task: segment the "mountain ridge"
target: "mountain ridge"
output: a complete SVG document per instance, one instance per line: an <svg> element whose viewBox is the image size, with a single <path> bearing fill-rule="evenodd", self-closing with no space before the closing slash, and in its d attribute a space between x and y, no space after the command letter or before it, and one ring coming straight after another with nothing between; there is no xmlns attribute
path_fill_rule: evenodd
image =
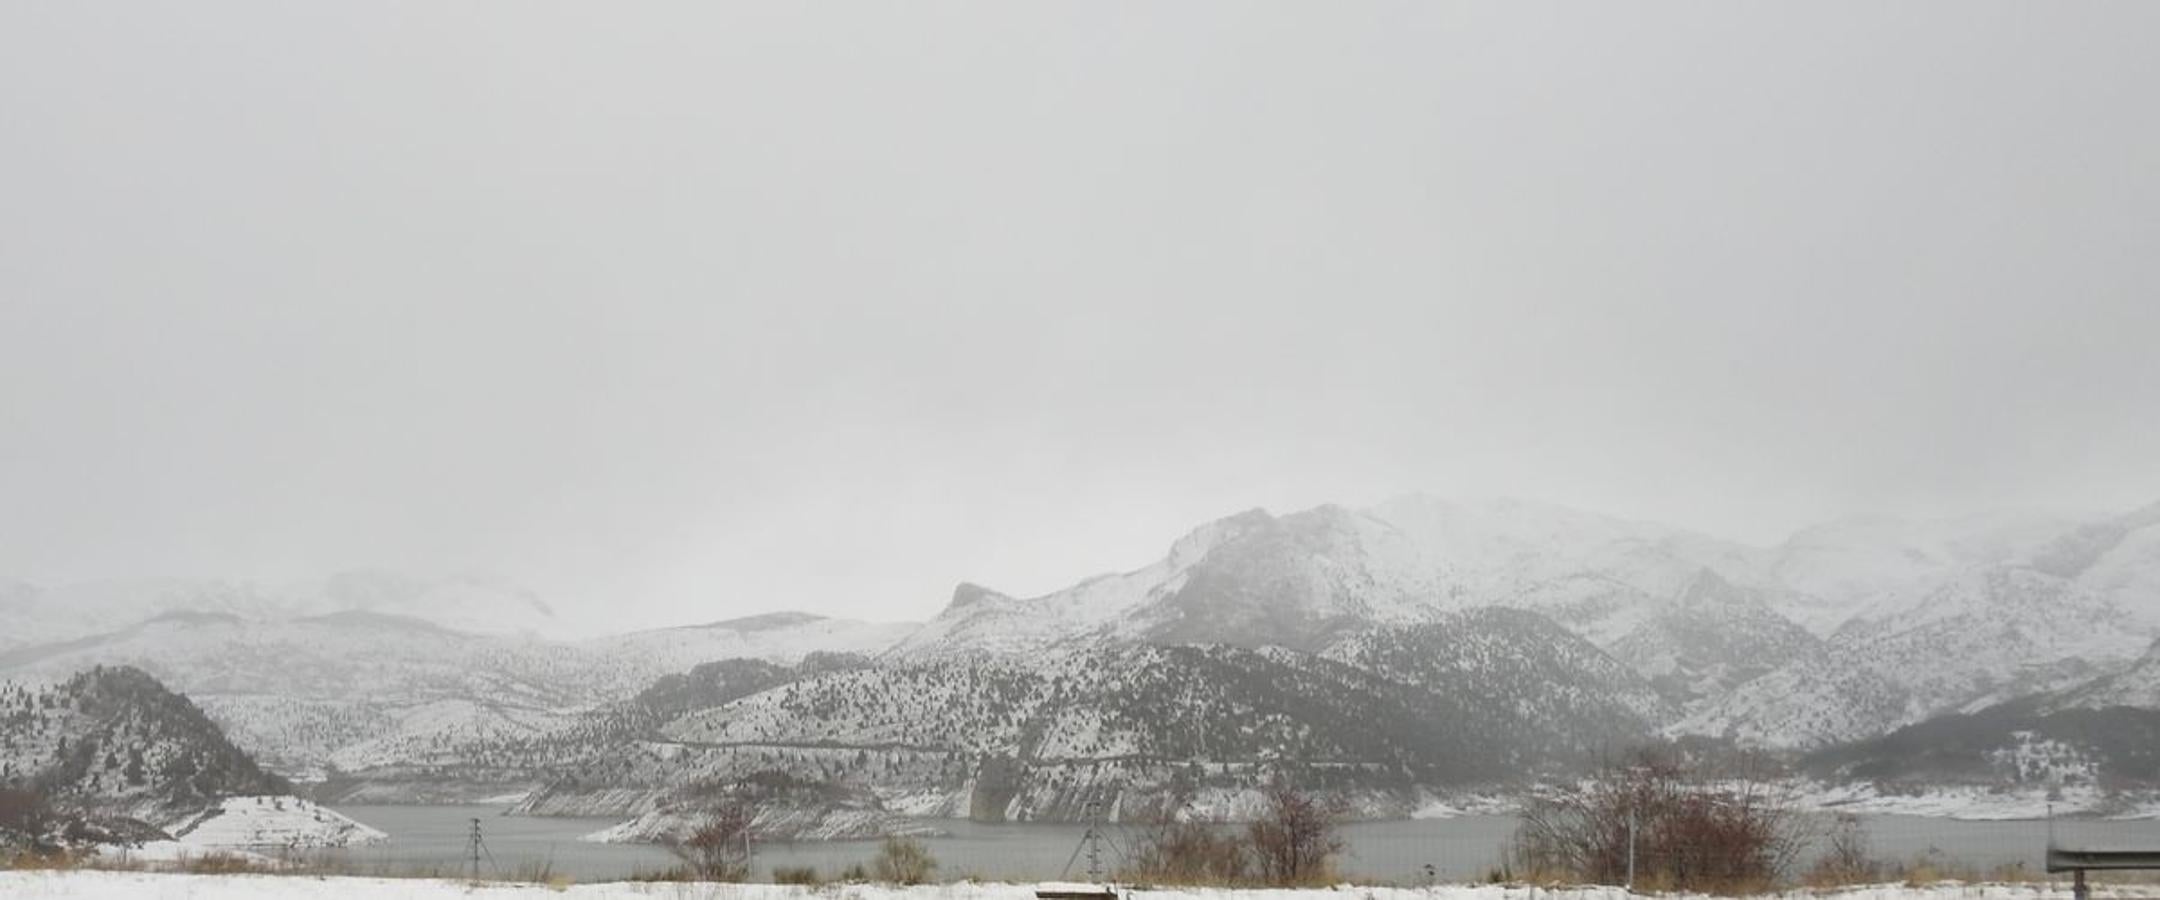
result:
<svg viewBox="0 0 2160 900"><path fill-rule="evenodd" d="M1525 501L1457 501L1412 494L1362 509L1330 504L1278 515L1257 507L1204 523L1173 539L1153 562L1023 598L964 580L927 623L869 623L783 611L572 641L464 631L384 603L295 617L254 611L255 593L210 589L211 609L186 607L86 639L0 649L0 675L46 676L102 662L135 664L185 690L242 745L281 771L334 782L370 799L459 799L547 784L629 733L668 748L684 771L632 744L623 749L647 768L620 795L644 804L688 776L756 776L750 757L804 779L857 770L829 753L813 772L799 757L815 745L886 755L848 808L1055 815L1084 783L1114 793L1174 776L1182 765L1164 757L1105 782L1028 758L1010 723L925 708L915 729L989 729L1006 743L938 745L906 736L870 741L840 713L870 696L917 704L904 686L978 670L1030 696L1032 728L1090 728L1048 684L1093 685L1107 698L1141 697L1074 666L1139 666L1195 679L1192 698L1245 696L1247 707L1332 723L1320 706L1449 719L1456 727L1504 733L1516 723L1477 711L1504 702L1585 734L1716 738L1795 752L1881 736L1924 721L2079 685L2144 702L2160 605L2160 505L2086 519L2008 513L1931 522L1875 517L1803 529L1779 546L1756 547L1667 526ZM1560 759L1570 740L1527 731L1532 756L1436 731L1419 739L1517 762ZM364 579L340 597L413 597L406 582ZM1238 694L1241 681L1265 670L1306 692ZM1424 670L1374 644L1380 634L1421 649ZM813 688L832 697L822 714L780 701ZM1375 745L1403 739L1344 721L1332 725ZM618 808L563 795L545 808ZM1460 706L1423 697L1437 683L1460 695ZM1320 746L1282 731L1283 748ZM1018 793L975 790L984 777ZM705 731L653 732L701 721ZM1474 648L1508 646L1504 659ZM1465 771L1501 771L1472 759Z"/></svg>

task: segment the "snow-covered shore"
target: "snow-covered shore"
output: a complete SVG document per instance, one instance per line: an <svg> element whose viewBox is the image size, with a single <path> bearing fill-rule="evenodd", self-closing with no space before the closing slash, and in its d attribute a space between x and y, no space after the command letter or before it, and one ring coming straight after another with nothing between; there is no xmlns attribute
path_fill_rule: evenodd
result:
<svg viewBox="0 0 2160 900"><path fill-rule="evenodd" d="M1034 884L958 884L899 887L879 885L834 885L815 887L754 884L618 883L561 886L510 884L473 885L457 880L247 875L194 875L83 871L0 871L0 896L44 900L270 900L277 898L356 900L638 900L647 898L713 900L1034 900ZM1521 886L1478 885L1404 889L1355 887L1300 890L1236 890L1224 889L1134 890L1121 892L1138 900L1630 900L1623 889L1593 887L1556 890ZM1794 900L2071 900L2067 881L2053 884L1946 884L1919 888L1896 884L1766 895ZM2151 895L2152 886L2100 884L2092 890L2097 900L2124 900Z"/></svg>
<svg viewBox="0 0 2160 900"><path fill-rule="evenodd" d="M215 808L171 830L178 844L198 848L260 848L311 849L372 844L387 839L388 834L314 802L291 796L251 796L225 798Z"/></svg>
<svg viewBox="0 0 2160 900"><path fill-rule="evenodd" d="M872 839L887 836L938 836L945 833L929 821L902 817L878 810L820 809L787 809L760 812L751 828L760 840L813 841L839 841ZM580 837L581 841L597 843L665 843L688 834L700 824L701 818L674 812L656 811Z"/></svg>
<svg viewBox="0 0 2160 900"><path fill-rule="evenodd" d="M2113 797L2091 786L2076 786L2051 792L2042 786L2008 789L1968 786L1942 786L1906 793L1882 793L1869 783L1814 787L1802 796L1803 806L1824 811L1877 815L1901 815L1973 821L2035 820L2054 815L2067 816L2078 815L2108 819L2160 819L2160 797L2147 792Z"/></svg>

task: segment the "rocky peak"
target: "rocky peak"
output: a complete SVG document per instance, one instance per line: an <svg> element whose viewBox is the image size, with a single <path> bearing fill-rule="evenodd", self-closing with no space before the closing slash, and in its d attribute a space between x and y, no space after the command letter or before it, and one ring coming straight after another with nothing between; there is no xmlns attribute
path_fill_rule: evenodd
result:
<svg viewBox="0 0 2160 900"><path fill-rule="evenodd" d="M956 586L945 610L947 614L987 603L1003 604L1013 602L1014 598L1000 592L969 582L961 582Z"/></svg>

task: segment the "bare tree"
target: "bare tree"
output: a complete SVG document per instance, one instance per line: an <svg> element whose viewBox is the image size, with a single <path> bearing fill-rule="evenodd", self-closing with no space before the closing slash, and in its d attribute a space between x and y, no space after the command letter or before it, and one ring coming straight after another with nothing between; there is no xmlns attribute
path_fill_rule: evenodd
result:
<svg viewBox="0 0 2160 900"><path fill-rule="evenodd" d="M1247 826L1257 876L1266 883L1280 886L1324 883L1332 876L1331 859L1345 847L1337 831L1342 812L1338 804L1297 788L1287 777L1277 775L1262 788L1265 805L1261 817Z"/></svg>
<svg viewBox="0 0 2160 900"><path fill-rule="evenodd" d="M1824 850L1805 877L1810 884L1828 886L1879 881L1883 874L1883 864L1874 858L1870 841L1858 817L1850 813L1839 813L1829 826L1824 838Z"/></svg>
<svg viewBox="0 0 2160 900"><path fill-rule="evenodd" d="M667 843L668 848L682 862L684 870L695 880L733 882L745 880L750 872L749 843L752 815L747 808L736 805L725 805L709 814L686 835L679 836Z"/></svg>
<svg viewBox="0 0 2160 900"><path fill-rule="evenodd" d="M1512 848L1515 865L1532 877L1560 877L1617 885L1633 875L1637 883L1677 889L1731 890L1766 886L1787 874L1806 844L1808 820L1763 758L1748 755L1723 768L1690 761L1668 751L1644 750L1630 755L1624 762L1606 765L1584 784L1538 799L1526 809Z"/></svg>
<svg viewBox="0 0 2160 900"><path fill-rule="evenodd" d="M1249 865L1248 849L1235 833L1214 822L1186 818L1183 814L1190 808L1190 794L1180 791L1149 820L1133 847L1127 874L1128 879L1159 884L1238 884L1247 881Z"/></svg>
<svg viewBox="0 0 2160 900"><path fill-rule="evenodd" d="M16 849L32 855L42 855L59 849L52 842L52 832L58 821L55 813L43 794L36 791L16 789L0 789L0 850Z"/></svg>

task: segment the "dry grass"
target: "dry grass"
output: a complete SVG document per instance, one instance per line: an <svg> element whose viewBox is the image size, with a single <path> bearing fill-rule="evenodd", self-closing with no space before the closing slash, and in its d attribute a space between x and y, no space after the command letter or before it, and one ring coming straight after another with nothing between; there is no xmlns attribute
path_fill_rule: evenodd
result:
<svg viewBox="0 0 2160 900"><path fill-rule="evenodd" d="M248 874L317 877L359 877L445 880L465 880L463 871L434 865L398 865L387 862L368 864L324 854L287 850L273 856L212 849L199 854L185 855L175 860L147 860L86 852L52 853L0 857L0 870L153 871L193 874ZM525 862L508 871L477 880L475 884L537 884L563 891L577 882L573 876L555 871L552 859Z"/></svg>
<svg viewBox="0 0 2160 900"><path fill-rule="evenodd" d="M0 856L0 869L26 871L75 869L83 867L85 859L82 855L65 851L52 851L48 852L26 852Z"/></svg>
<svg viewBox="0 0 2160 900"><path fill-rule="evenodd" d="M805 866L795 867L782 866L774 868L772 872L773 882L777 884L813 886L823 884L824 880L814 866Z"/></svg>
<svg viewBox="0 0 2160 900"><path fill-rule="evenodd" d="M273 864L231 853L219 852L210 852L195 856L188 857L179 861L178 870L191 874L229 874L262 873L281 871Z"/></svg>

